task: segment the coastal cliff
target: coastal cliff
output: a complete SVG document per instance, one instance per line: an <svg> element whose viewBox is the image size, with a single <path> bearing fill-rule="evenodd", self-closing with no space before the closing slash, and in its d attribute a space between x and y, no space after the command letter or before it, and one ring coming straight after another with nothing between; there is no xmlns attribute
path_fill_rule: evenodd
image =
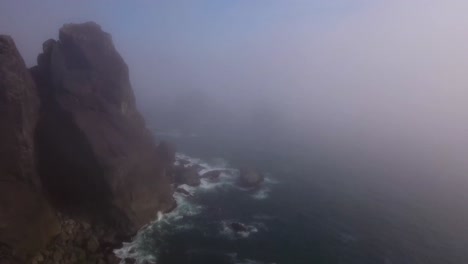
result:
<svg viewBox="0 0 468 264"><path fill-rule="evenodd" d="M158 148L137 109L127 66L115 48L110 35L102 30L96 23L89 22L81 24L66 24L59 30L59 40L48 39L43 45L43 51L38 57L38 64L28 71L11 38L3 35L0 39L0 181L0 246L0 258L15 263L32 262L39 263L70 263L89 262L79 256L84 255L69 250L93 251L92 260L101 263L116 261L104 257L97 248L105 246L107 250L123 239L131 237L138 229L156 218L157 213L167 211L175 206L170 179L166 173L172 165L173 153L166 153L163 147ZM85 239L78 239L81 230L87 230ZM56 262L51 262L58 251L62 251ZM98 246L88 246L94 240ZM48 253L36 255L42 250Z"/></svg>

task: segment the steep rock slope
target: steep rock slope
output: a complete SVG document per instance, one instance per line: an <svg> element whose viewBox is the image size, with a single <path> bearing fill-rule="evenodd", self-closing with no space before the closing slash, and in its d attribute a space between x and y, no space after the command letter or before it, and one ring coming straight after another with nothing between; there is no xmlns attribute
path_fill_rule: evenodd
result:
<svg viewBox="0 0 468 264"><path fill-rule="evenodd" d="M86 218L95 223L100 223L113 228L123 234L129 234L156 218L157 211L166 211L174 205L170 183L165 171L170 165L160 154L136 107L127 66L115 48L110 35L93 22L81 24L66 24L59 30L59 40L47 40L43 46L43 53L38 56L38 65L30 69L38 86L41 102L41 113L37 129L36 138L38 149L39 171L42 181L54 204L64 212Z"/></svg>
<svg viewBox="0 0 468 264"><path fill-rule="evenodd" d="M44 248L51 238L59 233L59 225L53 210L45 198L36 169L33 138L37 120L39 104L35 86L27 68L12 39L7 36L0 36L0 246L9 248L13 251L17 251L24 255L31 254L40 249Z"/></svg>

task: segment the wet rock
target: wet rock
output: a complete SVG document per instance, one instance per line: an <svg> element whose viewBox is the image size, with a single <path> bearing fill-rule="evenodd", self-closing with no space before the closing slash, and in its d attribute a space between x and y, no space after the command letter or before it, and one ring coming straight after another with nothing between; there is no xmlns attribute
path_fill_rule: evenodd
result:
<svg viewBox="0 0 468 264"><path fill-rule="evenodd" d="M180 185L182 184L186 184L190 186L196 186L200 185L200 177L198 173L195 169L191 168L187 168L179 166L175 169L174 173L174 177L175 183Z"/></svg>
<svg viewBox="0 0 468 264"><path fill-rule="evenodd" d="M190 161L183 159L178 159L177 161L178 165L185 166L191 163Z"/></svg>
<svg viewBox="0 0 468 264"><path fill-rule="evenodd" d="M241 223L236 222L232 222L230 225L230 227L233 231L237 233L242 232L247 232L248 230L247 226Z"/></svg>
<svg viewBox="0 0 468 264"><path fill-rule="evenodd" d="M179 188L176 188L175 192L183 194L187 196L192 196L191 193L186 190L182 188L178 187Z"/></svg>
<svg viewBox="0 0 468 264"><path fill-rule="evenodd" d="M244 168L240 170L240 173L238 182L241 187L248 188L258 188L263 183L264 179L264 175L255 169L251 168Z"/></svg>
<svg viewBox="0 0 468 264"><path fill-rule="evenodd" d="M174 200L173 206L164 211L163 213L169 213L176 209L178 205L176 201Z"/></svg>
<svg viewBox="0 0 468 264"><path fill-rule="evenodd" d="M201 165L197 164L191 164L193 165L189 165L188 168L191 169L196 170L198 173L205 169L205 167Z"/></svg>
<svg viewBox="0 0 468 264"><path fill-rule="evenodd" d="M219 180L219 178L222 172L221 170L211 170L213 171L209 171L201 175L201 178L204 178L210 182L218 182Z"/></svg>

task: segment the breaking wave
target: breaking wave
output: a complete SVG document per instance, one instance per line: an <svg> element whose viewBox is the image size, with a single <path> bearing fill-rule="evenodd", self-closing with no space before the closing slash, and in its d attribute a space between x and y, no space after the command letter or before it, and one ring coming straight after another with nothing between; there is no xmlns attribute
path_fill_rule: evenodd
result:
<svg viewBox="0 0 468 264"><path fill-rule="evenodd" d="M137 264L150 263L157 263L160 253L161 248L165 247L168 236L199 227L190 221L194 217L203 213L204 208L202 204L197 203L195 199L199 193L208 192L232 188L252 192L252 190L246 190L241 188L236 185L236 180L239 174L238 170L229 167L229 163L225 160L220 158L209 162L180 153L176 153L176 165L184 164L188 166L195 165L201 166L200 175L215 170L221 171L218 181L214 182L204 178L199 179L201 183L198 187L189 186L184 184L177 187L184 189L189 195L185 195L178 192L174 192L174 198L177 203L177 207L171 212L166 214L158 213L158 218L153 222L147 225L139 231L132 241L128 243L123 243L123 247L114 251L117 257L121 259L121 264L126 263L126 259L134 259ZM223 220L219 225L219 234L228 239L244 239L262 230L267 230L266 226L260 222L256 222L245 224L245 230L235 232L230 225L233 221ZM254 199L261 200L268 198L271 191L271 184L278 183L270 177L266 177L263 186L249 195ZM233 260L233 264L249 264L262 263L247 259L243 260L238 260L236 256Z"/></svg>

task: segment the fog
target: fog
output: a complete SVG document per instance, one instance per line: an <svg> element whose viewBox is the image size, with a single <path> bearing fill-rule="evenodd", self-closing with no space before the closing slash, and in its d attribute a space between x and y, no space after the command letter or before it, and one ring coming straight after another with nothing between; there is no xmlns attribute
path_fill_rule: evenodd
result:
<svg viewBox="0 0 468 264"><path fill-rule="evenodd" d="M112 35L116 46L129 66L132 84L138 100L139 107L146 115L148 124L159 129L178 128L197 133L228 133L266 140L266 144L295 144L312 150L318 145L340 158L358 158L364 162L390 163L396 166L424 168L425 172L444 181L463 181L468 170L466 159L468 152L468 110L466 100L468 96L468 45L466 1L446 0L378 1L374 0L254 1L70 1L1 0L0 5L0 32L13 36L28 65L33 66L45 39L56 38L60 25L71 22L95 21Z"/></svg>

